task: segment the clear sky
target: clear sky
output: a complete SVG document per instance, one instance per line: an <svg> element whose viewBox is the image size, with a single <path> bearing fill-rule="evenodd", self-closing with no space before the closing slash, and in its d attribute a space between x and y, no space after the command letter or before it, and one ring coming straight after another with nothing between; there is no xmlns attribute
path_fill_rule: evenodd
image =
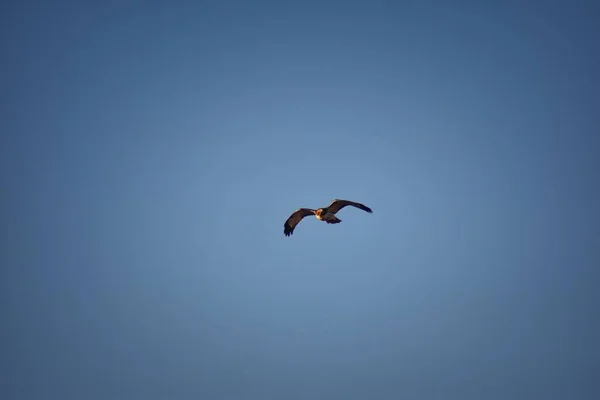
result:
<svg viewBox="0 0 600 400"><path fill-rule="evenodd" d="M458 399L600 399L600 212L600 89L599 8L598 2L448 1L395 2L115 1L3 2L1 6L0 211L0 395L1 399L245 399ZM334 198L356 200L374 209L373 215L348 207L337 214L344 222L333 226L307 217L289 238L283 235L283 222L296 208L325 206Z"/></svg>

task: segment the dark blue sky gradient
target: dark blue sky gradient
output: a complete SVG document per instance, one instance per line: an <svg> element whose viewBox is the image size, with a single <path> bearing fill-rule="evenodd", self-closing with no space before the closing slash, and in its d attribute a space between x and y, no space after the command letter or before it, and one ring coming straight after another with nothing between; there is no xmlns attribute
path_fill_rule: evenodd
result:
<svg viewBox="0 0 600 400"><path fill-rule="evenodd" d="M0 264L0 398L5 399L442 399L600 399L600 294L600 93L599 8L596 2L396 2L113 1L21 2L0 5L2 56L0 124ZM326 206L334 197L359 201L373 208L373 215L349 207L340 212L341 224L327 225L312 217L304 220L289 239L283 236L283 222L296 208Z"/></svg>

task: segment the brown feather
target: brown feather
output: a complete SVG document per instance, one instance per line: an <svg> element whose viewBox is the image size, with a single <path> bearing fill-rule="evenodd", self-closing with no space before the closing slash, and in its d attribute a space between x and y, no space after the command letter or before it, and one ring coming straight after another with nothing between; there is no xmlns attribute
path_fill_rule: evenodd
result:
<svg viewBox="0 0 600 400"><path fill-rule="evenodd" d="M300 208L290 215L290 216L286 221L284 225L284 235L288 236L292 235L295 228L300 222L306 216L314 214L315 210L306 208Z"/></svg>
<svg viewBox="0 0 600 400"><path fill-rule="evenodd" d="M346 200L334 199L327 208L334 214L338 212L343 208L349 205L360 209L369 213L372 213L372 209L371 209L363 204L351 201Z"/></svg>

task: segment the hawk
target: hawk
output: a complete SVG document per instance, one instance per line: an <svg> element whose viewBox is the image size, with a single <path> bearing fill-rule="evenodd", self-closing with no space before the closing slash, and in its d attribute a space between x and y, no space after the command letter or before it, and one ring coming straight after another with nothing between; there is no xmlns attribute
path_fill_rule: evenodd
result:
<svg viewBox="0 0 600 400"><path fill-rule="evenodd" d="M346 200L334 199L327 207L315 209L305 208L300 208L291 214L284 224L284 233L286 237L292 235L295 228L301 221L305 217L309 215L315 215L316 218L329 224L336 224L343 221L334 215L344 207L349 206L355 207L370 213L374 212L370 208L360 203Z"/></svg>

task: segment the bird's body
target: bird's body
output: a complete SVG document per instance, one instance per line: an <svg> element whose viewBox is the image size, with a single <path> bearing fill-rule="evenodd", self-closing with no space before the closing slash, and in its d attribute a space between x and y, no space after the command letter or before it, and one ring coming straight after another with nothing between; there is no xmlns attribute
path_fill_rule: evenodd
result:
<svg viewBox="0 0 600 400"><path fill-rule="evenodd" d="M300 222L305 217L312 214L319 220L331 224L336 224L342 222L336 215L342 208L348 205L361 209L372 214L372 210L368 207L362 204L351 201L345 200L334 199L327 207L319 208L318 209L302 208L297 209L286 221L284 225L284 234L288 236L292 235L295 228Z"/></svg>
<svg viewBox="0 0 600 400"><path fill-rule="evenodd" d="M324 208L320 208L316 210L315 211L315 217L320 220L323 221L330 223L338 223L342 221L335 216L336 215L329 210L330 209Z"/></svg>

